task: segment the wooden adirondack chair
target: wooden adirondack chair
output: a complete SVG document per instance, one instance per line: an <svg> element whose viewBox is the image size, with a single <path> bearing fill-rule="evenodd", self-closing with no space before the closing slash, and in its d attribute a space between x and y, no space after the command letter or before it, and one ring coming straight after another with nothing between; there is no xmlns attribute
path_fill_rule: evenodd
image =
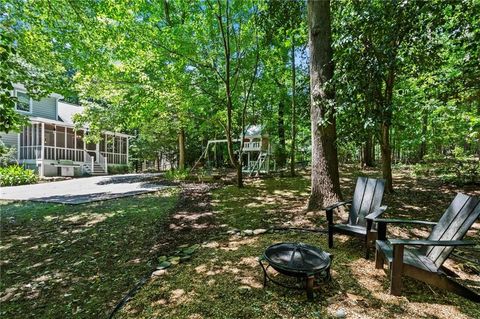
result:
<svg viewBox="0 0 480 319"><path fill-rule="evenodd" d="M438 223L414 220L394 219L374 219L378 224L378 239L376 243L376 268L381 269L385 261L388 262L391 282L390 291L392 295L400 295L402 287L402 275L408 276L434 286L451 291L476 302L480 302L480 295L456 282L447 276L457 276L454 272L442 266L456 246L475 245L474 241L463 241L462 239L474 222L480 215L480 199L459 193L454 199ZM386 240L386 225L390 223L404 223L426 225L434 225L430 235L427 240L403 239L392 239ZM412 245L421 248L403 248Z"/></svg>
<svg viewBox="0 0 480 319"><path fill-rule="evenodd" d="M357 180L353 200L340 202L325 208L328 224L328 240L329 248L333 248L333 233L340 233L363 238L366 245L366 258L369 258L370 243L376 239L376 232L373 226L373 220L381 215L387 208L386 206L381 206L384 190L385 181L382 179L376 179L364 177L359 177ZM350 203L348 224L334 224L333 215L334 209Z"/></svg>

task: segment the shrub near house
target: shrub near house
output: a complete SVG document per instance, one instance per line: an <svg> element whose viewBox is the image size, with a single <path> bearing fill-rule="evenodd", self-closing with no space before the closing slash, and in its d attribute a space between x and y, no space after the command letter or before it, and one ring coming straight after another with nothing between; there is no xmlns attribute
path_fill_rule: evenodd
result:
<svg viewBox="0 0 480 319"><path fill-rule="evenodd" d="M30 184L38 182L38 177L33 170L26 169L16 164L5 167L0 167L0 186L12 186Z"/></svg>
<svg viewBox="0 0 480 319"><path fill-rule="evenodd" d="M125 164L115 164L113 165L108 165L108 174L124 174L129 173L129 166Z"/></svg>
<svg viewBox="0 0 480 319"><path fill-rule="evenodd" d="M25 169L24 167L18 165L16 161L16 149L5 146L0 140L0 186L11 186L27 184L35 183L38 181L38 177L33 171Z"/></svg>

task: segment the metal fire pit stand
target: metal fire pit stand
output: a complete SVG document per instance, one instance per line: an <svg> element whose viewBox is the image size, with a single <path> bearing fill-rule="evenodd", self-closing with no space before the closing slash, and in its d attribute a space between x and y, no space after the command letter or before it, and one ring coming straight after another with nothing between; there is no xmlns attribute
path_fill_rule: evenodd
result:
<svg viewBox="0 0 480 319"><path fill-rule="evenodd" d="M267 285L268 281L288 289L306 290L308 300L313 302L313 290L321 288L321 284L315 285L316 280L322 284L328 283L331 279L330 268L330 262L327 267L314 272L306 273L299 275L289 275L285 274L271 266L263 255L257 259L262 268L264 276L263 285L264 289ZM304 287L292 286L285 284L275 280L267 274L267 270L271 267L279 273L287 276L299 278L298 279L304 281ZM331 254L329 258L334 258Z"/></svg>

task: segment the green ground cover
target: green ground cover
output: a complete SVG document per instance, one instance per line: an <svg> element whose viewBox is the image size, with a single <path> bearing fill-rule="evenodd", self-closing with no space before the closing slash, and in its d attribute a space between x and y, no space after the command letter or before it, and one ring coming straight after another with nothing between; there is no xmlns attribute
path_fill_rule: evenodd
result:
<svg viewBox="0 0 480 319"><path fill-rule="evenodd" d="M389 280L383 271L375 269L373 258L367 261L363 258L364 250L360 242L345 236L336 236L336 246L329 251L334 255L333 280L320 291L314 304L307 302L305 294L271 285L266 289L262 288L262 272L256 259L268 245L283 241L299 241L327 248L326 236L318 233L305 233L280 231L254 236L226 235L220 238L206 240L190 262L168 269L164 274L152 278L119 314L119 318L313 318L334 317L339 308L345 310L349 318L478 318L480 314L479 306L458 296L406 278L403 297L394 297L388 294ZM216 189L213 194L213 206L218 222L241 230L272 226L295 221L292 226L319 227L326 225L322 213L308 213L303 210L309 189L309 179L304 177L291 178L277 178L249 181L243 191L231 186ZM458 189L442 188L430 179L412 179L408 170L396 172L399 182L396 194L387 196L385 200L397 214L412 217L412 212L432 221L441 215ZM378 172L347 169L342 176L343 191L347 198L352 193L354 179L359 173L363 175L378 176ZM408 236L424 234L426 229L407 228L396 232ZM479 280L480 276L470 273L463 273L469 279ZM455 263L451 267L456 271L462 272L463 266ZM477 230L469 237L479 240ZM426 202L427 197L434 206Z"/></svg>
<svg viewBox="0 0 480 319"><path fill-rule="evenodd" d="M182 264L169 270L165 275L154 278L130 301L120 314L118 318L323 318L334 315L338 309L344 309L348 314L347 318L447 318L441 315L437 316L437 312L448 312L458 318L479 318L478 306L459 297L435 289L433 293L427 286L411 280L406 280L404 292L408 297L393 297L388 294L388 280L383 272L375 270L373 261L364 261L362 246L350 240L343 241L330 251L334 254L333 271L333 281L322 289L316 296L315 302L308 302L304 292L292 291L270 284L266 289L262 289L262 273L256 259L266 247L275 242L288 241L299 241L319 246L326 247L325 236L309 233L283 232L262 235L253 237L232 238L221 241L213 241L204 245L190 263Z"/></svg>
<svg viewBox="0 0 480 319"><path fill-rule="evenodd" d="M173 190L163 190L157 193L74 206L55 204L24 202L0 202L1 218L1 272L0 295L1 299L0 318L103 318L132 285L152 267L148 261L155 256L154 246L157 242L158 224L167 216L176 203L178 192Z"/></svg>
<svg viewBox="0 0 480 319"><path fill-rule="evenodd" d="M150 279L115 317L124 318L321 318L335 315L337 310L344 309L348 318L479 318L479 306L457 296L413 280L405 280L404 297L393 297L388 294L389 281L384 272L375 269L373 258L367 261L363 257L363 246L357 240L344 236L335 236L335 248L328 251L334 254L332 282L319 290L314 303L307 302L305 294L271 285L266 289L262 289L262 273L256 258L272 243L284 241L299 241L327 248L325 234L286 231L272 232L256 236L228 235L227 231L235 228L241 230L277 227L325 227L324 212L305 212L310 183L307 176L247 180L245 190L229 185L220 185L214 189L197 184L183 189L181 197L176 189L157 193L76 206L35 203L1 203L1 251L0 318L90 318L105 317L138 280L159 263L157 256L174 254L179 246L200 245L189 260L161 271ZM411 169L399 168L395 171L396 193L385 196L384 202L390 206L390 215L431 220L437 220L458 191L480 196L480 190L474 187L453 187L431 177L413 176ZM344 198L350 198L357 175L380 176L377 170L362 171L343 165L341 179ZM479 271L469 263L459 263L456 258L447 265L460 274L462 280L480 283ZM408 237L426 235L428 230L411 228L389 229L393 234ZM480 224L476 222L468 236L480 243ZM480 259L477 251L457 251L473 260Z"/></svg>

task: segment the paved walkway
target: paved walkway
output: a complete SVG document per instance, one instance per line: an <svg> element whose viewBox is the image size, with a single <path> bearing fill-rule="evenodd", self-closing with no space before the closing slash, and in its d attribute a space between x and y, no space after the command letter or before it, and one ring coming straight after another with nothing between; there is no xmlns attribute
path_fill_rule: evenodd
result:
<svg viewBox="0 0 480 319"><path fill-rule="evenodd" d="M118 175L87 177L55 182L9 187L0 187L0 199L5 200L26 200L70 204L79 204L141 194L156 191L170 186L159 184L158 174L128 174L124 175Z"/></svg>

